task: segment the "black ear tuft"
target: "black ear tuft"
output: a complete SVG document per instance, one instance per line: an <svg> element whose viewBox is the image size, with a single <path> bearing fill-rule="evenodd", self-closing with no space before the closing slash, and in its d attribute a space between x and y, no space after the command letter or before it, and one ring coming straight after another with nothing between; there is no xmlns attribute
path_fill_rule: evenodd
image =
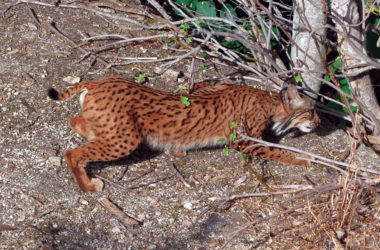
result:
<svg viewBox="0 0 380 250"><path fill-rule="evenodd" d="M48 95L51 99L55 100L59 100L58 97L58 92L53 88L49 88L48 91Z"/></svg>

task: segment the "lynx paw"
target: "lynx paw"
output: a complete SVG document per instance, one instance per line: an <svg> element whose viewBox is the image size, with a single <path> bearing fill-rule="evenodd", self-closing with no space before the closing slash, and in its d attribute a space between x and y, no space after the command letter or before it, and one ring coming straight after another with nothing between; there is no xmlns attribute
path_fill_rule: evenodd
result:
<svg viewBox="0 0 380 250"><path fill-rule="evenodd" d="M164 152L168 155L174 156L172 157L177 157L181 158L186 156L187 154L187 152L185 151L172 151L168 150Z"/></svg>
<svg viewBox="0 0 380 250"><path fill-rule="evenodd" d="M104 185L102 181L100 179L96 178L92 178L90 182L91 188L89 191L90 192L99 192L103 190Z"/></svg>
<svg viewBox="0 0 380 250"><path fill-rule="evenodd" d="M181 158L186 156L187 154L187 152L185 151L173 151L170 153L173 157L177 157Z"/></svg>

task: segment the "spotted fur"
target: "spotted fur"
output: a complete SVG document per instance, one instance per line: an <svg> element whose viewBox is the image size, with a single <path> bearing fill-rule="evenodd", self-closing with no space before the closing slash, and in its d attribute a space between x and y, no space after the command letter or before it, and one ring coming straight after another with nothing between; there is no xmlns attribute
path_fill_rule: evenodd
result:
<svg viewBox="0 0 380 250"><path fill-rule="evenodd" d="M49 97L55 100L64 100L78 92L82 92L80 99L82 114L69 118L69 123L73 130L88 140L87 144L74 149L65 150L64 158L77 183L83 191L91 192L102 191L103 183L97 178L89 179L83 167L87 162L114 160L128 155L137 148L140 143L144 141L154 148L170 151L175 155L184 155L186 150L223 144L217 140L224 137L228 141L229 135L235 131L238 139L241 132L252 137L261 138L263 130L270 121L274 121L274 130L278 135L296 126L305 132L309 132L319 124L319 118L315 111L313 102L305 97L301 97L294 85L290 85L280 93L270 93L250 87L224 84L209 86L204 83L200 84L192 94L185 95L191 104L187 106L181 103L179 95L170 94L155 90L122 78L109 78L105 80L81 82L73 86L64 92L58 92L51 87L48 91ZM308 161L298 159L295 153L276 148L269 148L258 145L253 146L254 142L246 140L235 140L228 145L236 150L245 149L246 153L264 158L276 160L287 164L308 165ZM237 128L231 128L232 123L238 124Z"/></svg>

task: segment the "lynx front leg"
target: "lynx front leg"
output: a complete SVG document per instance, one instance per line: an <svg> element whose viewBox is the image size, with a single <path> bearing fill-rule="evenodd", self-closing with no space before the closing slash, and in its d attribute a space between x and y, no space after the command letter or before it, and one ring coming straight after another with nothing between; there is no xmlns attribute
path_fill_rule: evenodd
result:
<svg viewBox="0 0 380 250"><path fill-rule="evenodd" d="M233 148L238 150L244 153L249 154L253 156L257 156L264 159L268 159L277 161L282 163L291 165L308 166L310 165L310 161L305 160L297 159L299 157L311 159L311 157L303 154L299 154L286 150L278 148L272 147L265 147L258 144L249 140L245 140L240 142L233 145Z"/></svg>

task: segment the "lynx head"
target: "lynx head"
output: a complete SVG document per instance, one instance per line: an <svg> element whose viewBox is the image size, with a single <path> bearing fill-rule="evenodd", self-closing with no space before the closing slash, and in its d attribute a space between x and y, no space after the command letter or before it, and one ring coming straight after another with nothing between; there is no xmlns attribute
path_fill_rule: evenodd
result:
<svg viewBox="0 0 380 250"><path fill-rule="evenodd" d="M310 98L306 96L301 96L298 91L296 86L294 84L290 84L284 86L280 93L282 101L286 111L288 112L288 115L278 120L274 121L273 129L276 134L279 135L287 131L292 128L297 128L303 132L308 133L318 126L320 120L316 112L315 107L315 102Z"/></svg>

